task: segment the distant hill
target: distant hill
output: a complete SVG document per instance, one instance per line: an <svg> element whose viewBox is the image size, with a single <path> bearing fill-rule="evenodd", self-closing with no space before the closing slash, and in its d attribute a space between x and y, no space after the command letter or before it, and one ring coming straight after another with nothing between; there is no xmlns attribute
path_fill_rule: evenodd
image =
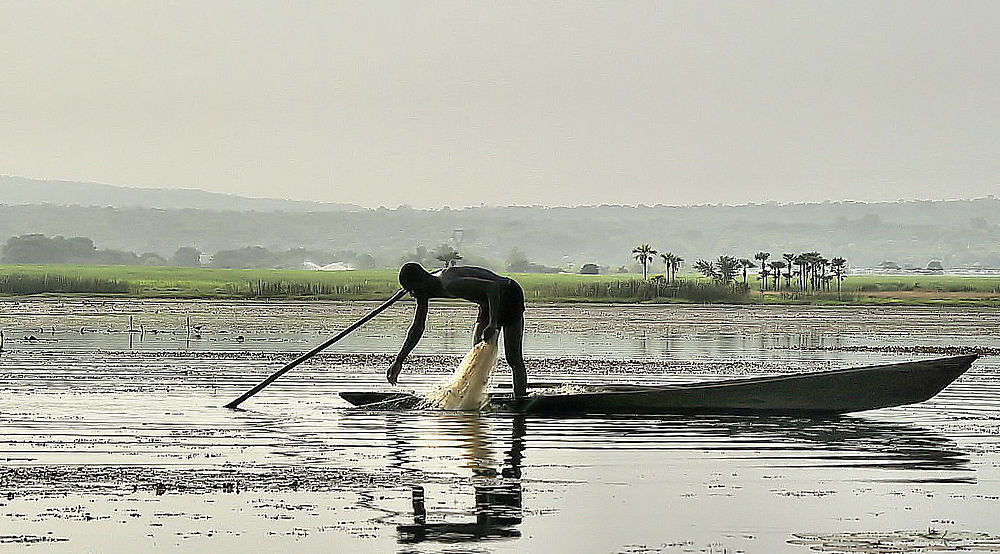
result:
<svg viewBox="0 0 1000 554"><path fill-rule="evenodd" d="M432 210L402 208L303 212L178 209L44 205L12 205L0 199L0 246L12 236L34 233L90 238L101 248L156 254L168 259L179 246L192 246L209 253L258 245L275 252L297 247L332 254L325 257L304 253L298 265L307 258L315 263L347 262L359 268L396 266L403 259L414 259L419 246L431 250L444 243L454 244L469 264L502 268L516 246L529 260L550 266L591 263L613 267L632 263L631 249L646 242L661 252L670 251L684 258L688 268L699 258L712 259L724 254L752 259L756 251L770 252L775 261L784 253L819 251L828 257L845 256L852 267L874 267L885 261L922 268L935 259L947 269L975 265L1000 268L1000 198L983 198L974 200L883 202L832 202L805 204L772 204L679 206L485 207ZM659 258L653 266L662 272Z"/></svg>
<svg viewBox="0 0 1000 554"><path fill-rule="evenodd" d="M230 194L216 193L193 189L179 189L137 188L96 183L30 179L16 176L0 176L0 205L48 204L127 208L132 207L167 209L198 209L218 211L297 212L337 212L363 210L359 205L262 198L252 198Z"/></svg>

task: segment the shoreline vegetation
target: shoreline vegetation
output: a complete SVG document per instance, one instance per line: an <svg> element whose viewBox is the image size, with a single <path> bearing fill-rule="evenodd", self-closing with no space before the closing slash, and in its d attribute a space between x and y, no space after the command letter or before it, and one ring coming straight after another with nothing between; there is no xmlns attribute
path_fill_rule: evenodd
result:
<svg viewBox="0 0 1000 554"><path fill-rule="evenodd" d="M593 275L508 273L523 286L527 302L665 303L864 305L940 305L1000 307L1000 276L902 275L851 275L844 278L840 300L836 291L760 290L756 277L747 283L721 284L694 274L678 276L674 282L655 278L647 280L636 274ZM383 300L398 290L395 269L330 272L299 270L248 270L142 266L0 265L0 297L16 297L36 295L67 296L91 296L156 299Z"/></svg>

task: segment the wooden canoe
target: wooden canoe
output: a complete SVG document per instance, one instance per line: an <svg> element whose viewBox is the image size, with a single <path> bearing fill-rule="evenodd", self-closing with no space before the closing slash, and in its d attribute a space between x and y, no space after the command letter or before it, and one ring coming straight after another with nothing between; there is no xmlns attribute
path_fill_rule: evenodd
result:
<svg viewBox="0 0 1000 554"><path fill-rule="evenodd" d="M924 401L934 396L970 368L978 355L966 355L946 358L827 371L661 386L599 385L581 385L569 394L548 394L539 391L517 402L510 393L491 393L490 410L533 414L740 414L839 414L905 405ZM370 409L412 409L421 407L422 399L407 393L363 392L343 392L340 397L353 405Z"/></svg>

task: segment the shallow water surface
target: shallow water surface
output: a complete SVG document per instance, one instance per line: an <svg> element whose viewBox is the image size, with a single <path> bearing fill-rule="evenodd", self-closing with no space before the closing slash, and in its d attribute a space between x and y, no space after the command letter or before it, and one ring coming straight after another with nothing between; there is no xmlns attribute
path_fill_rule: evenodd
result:
<svg viewBox="0 0 1000 554"><path fill-rule="evenodd" d="M25 547L58 552L151 550L162 548L235 552L275 550L441 552L863 552L944 550L1000 551L1000 358L985 356L962 378L928 403L831 419L772 417L528 417L489 413L385 412L351 409L336 394L346 390L385 390L383 373L403 338L413 308L403 303L232 411L220 407L290 360L374 308L374 303L276 303L95 300L1 300L0 325L6 339L0 358L0 550ZM980 309L529 305L525 348L531 379L572 383L616 382L653 384L826 369L927 358L943 347L1000 348L1000 311ZM404 390L426 391L449 376L468 347L473 311L458 304L433 305L427 333L400 379ZM502 364L494 385L510 381Z"/></svg>

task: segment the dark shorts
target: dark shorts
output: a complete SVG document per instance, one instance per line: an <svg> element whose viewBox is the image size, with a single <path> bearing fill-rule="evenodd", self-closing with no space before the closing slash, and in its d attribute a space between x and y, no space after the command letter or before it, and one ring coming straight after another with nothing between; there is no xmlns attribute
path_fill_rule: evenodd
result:
<svg viewBox="0 0 1000 554"><path fill-rule="evenodd" d="M501 291L499 316L498 321L501 326L509 323L516 324L520 324L525 310L525 302L523 290L516 281L508 279L507 285Z"/></svg>

